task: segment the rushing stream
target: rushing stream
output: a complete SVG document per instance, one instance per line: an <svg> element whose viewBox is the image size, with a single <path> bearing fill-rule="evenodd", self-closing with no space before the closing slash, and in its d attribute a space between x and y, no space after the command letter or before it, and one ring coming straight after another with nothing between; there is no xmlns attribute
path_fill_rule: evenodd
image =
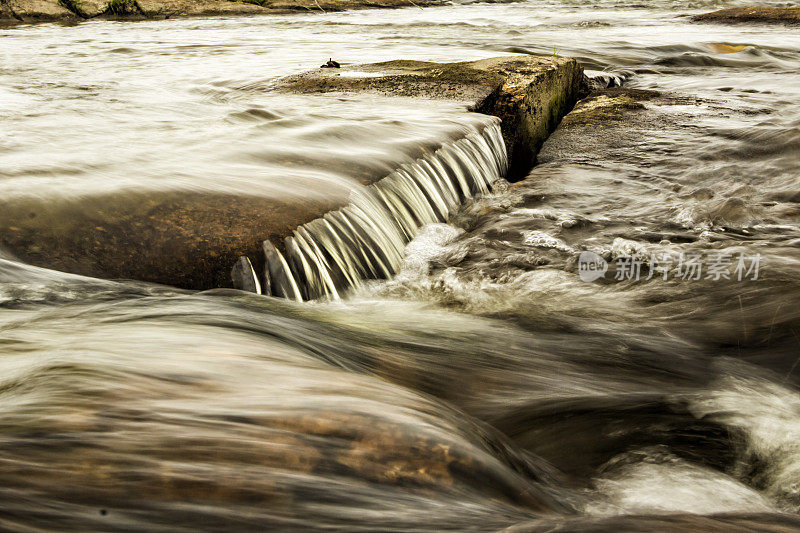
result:
<svg viewBox="0 0 800 533"><path fill-rule="evenodd" d="M549 139L528 179L509 185L500 179L505 153L491 140L479 149L488 162L461 195L453 185L449 222L432 214L412 242L393 259L396 277L367 282L338 296L305 303L223 289L195 293L136 281L109 281L30 266L0 249L0 529L31 531L341 530L346 531L667 531L795 530L800 528L800 224L800 36L796 27L698 24L683 16L727 6L727 2L532 1L243 18L21 26L0 31L0 209L30 209L32 217L67 204L91 211L108 198L125 205L147 194L201 192L307 198L361 191L361 181L413 163L421 147L456 142L492 126L492 120L443 104L369 97L299 97L271 92L273 79L313 68L331 56L345 64L393 59L466 60L518 52L577 57L586 69L616 72L635 95L624 118L584 128L569 120ZM580 252L610 267L604 278L584 282ZM702 259L703 274L687 274L688 257ZM331 296L320 279L316 296Z"/></svg>

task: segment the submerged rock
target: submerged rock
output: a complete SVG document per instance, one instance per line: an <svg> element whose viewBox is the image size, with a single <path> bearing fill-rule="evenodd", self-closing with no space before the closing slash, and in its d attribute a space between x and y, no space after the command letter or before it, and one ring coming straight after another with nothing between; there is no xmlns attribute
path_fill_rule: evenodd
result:
<svg viewBox="0 0 800 533"><path fill-rule="evenodd" d="M734 23L754 22L800 24L800 7L782 8L778 8L755 6L746 6L742 7L729 8L694 16L692 20L699 21Z"/></svg>

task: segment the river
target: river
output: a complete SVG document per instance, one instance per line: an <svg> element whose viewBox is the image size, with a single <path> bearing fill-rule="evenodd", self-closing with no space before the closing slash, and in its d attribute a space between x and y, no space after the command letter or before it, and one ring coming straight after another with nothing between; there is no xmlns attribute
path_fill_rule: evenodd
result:
<svg viewBox="0 0 800 533"><path fill-rule="evenodd" d="M380 98L287 96L270 89L276 78L314 68L331 57L345 64L402 59L454 61L522 53L576 57L587 70L614 72L644 96L639 114L578 135L556 131L527 179L471 200L446 223L427 224L403 251L396 277L366 282L337 299L297 302L225 289L189 291L137 281L109 281L28 265L0 249L0 527L22 531L340 530L345 531L669 531L792 530L800 527L800 115L800 32L789 26L695 24L686 16L732 5L727 2L528 1L403 9L135 22L90 21L71 26L47 24L0 29L0 199L7 208L36 205L36 213L67 204L91 211L109 194L123 204L157 191L317 198L359 189L363 175L380 175L412 160L419 146L487 126L487 119L453 107ZM610 263L634 257L704 258L706 271L697 278L643 268L639 278L612 268L603 280L583 281L577 270L581 250ZM723 257L730 262L726 275L707 275Z"/></svg>

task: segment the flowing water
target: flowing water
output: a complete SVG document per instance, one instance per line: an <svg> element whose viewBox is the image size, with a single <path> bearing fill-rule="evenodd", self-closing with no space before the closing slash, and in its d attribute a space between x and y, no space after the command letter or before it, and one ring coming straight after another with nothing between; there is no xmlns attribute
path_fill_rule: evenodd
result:
<svg viewBox="0 0 800 533"><path fill-rule="evenodd" d="M530 1L514 3L470 3L434 8L127 23L92 21L73 26L21 26L0 31L0 200L4 206L37 205L37 212L67 204L90 210L109 195L122 203L163 191L322 198L345 191L355 199L349 210L308 225L300 249L337 245L340 252L295 257L327 264L334 277L300 280L318 301L302 302L223 289L195 293L134 281L108 281L27 265L0 251L0 526L13 530L145 530L540 531L793 530L800 527L800 255L800 35L794 27L695 24L683 15L725 7L727 2ZM527 180L503 183L504 153L492 133L495 121L444 104L361 97L299 97L271 91L275 78L313 68L331 56L345 64L393 59L466 60L510 53L576 56L586 69L614 72L641 98L622 120L556 131ZM586 250L612 265L604 278L582 282L577 257ZM677 262L692 255L708 261L700 279L678 276ZM619 276L625 259L642 258L641 279ZM392 175L386 190L360 187L366 176ZM730 276L706 276L712 262L730 259ZM671 260L663 270L647 268L650 256ZM736 276L737 257L749 268ZM355 218L364 224L344 235Z"/></svg>

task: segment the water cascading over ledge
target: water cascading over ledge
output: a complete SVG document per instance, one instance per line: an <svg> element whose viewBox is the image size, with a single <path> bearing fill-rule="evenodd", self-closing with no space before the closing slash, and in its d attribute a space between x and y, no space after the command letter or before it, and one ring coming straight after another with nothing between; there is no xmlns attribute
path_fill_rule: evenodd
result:
<svg viewBox="0 0 800 533"><path fill-rule="evenodd" d="M504 177L508 169L508 159L500 127L500 119L496 119L488 126L475 129L462 138L447 144L410 164L406 164L378 182L354 191L348 205L300 226L283 242L283 254L269 241L264 241L265 267L261 276L255 272L249 259L242 256L232 269L232 277L236 288L300 301L321 298L339 298L342 292L359 285L363 280L387 278L395 274L401 264L404 246L413 238L420 227L427 224L446 221L455 209L471 198L489 191L493 182Z"/></svg>
<svg viewBox="0 0 800 533"><path fill-rule="evenodd" d="M323 184L316 188L317 173L309 178L301 169L307 160L314 169L331 150L311 151L308 158L294 150L296 157L283 158L281 149L271 151L279 157L270 158L254 145L254 153L244 153L248 165L267 163L266 173L243 180L213 180L214 174L185 181L180 171L174 176L151 175L140 183L132 184L126 169L120 183L86 171L77 178L66 175L44 194L27 194L40 183L35 180L13 194L0 194L0 246L19 261L35 266L103 279L131 279L198 291L231 286L231 266L242 256L252 258L258 277L247 259L240 260L237 269L240 288L280 294L282 282L292 297L310 289L297 286L296 292L280 272L292 272L288 263L299 264L296 274L304 280L306 255L285 255L284 239L291 235L294 246L302 244L291 232L316 219L328 220L337 239L347 239L332 220L345 224L335 215L324 215L349 205L352 180L325 180L325 175L340 178L354 158L332 160L330 172L322 172ZM583 73L574 58L521 55L452 63L399 60L372 64L344 65L339 69L318 69L268 82L267 91L295 96L344 94L346 100L375 99L401 108L413 99L416 105L461 109L499 118L509 166L504 177L510 181L523 178L534 163L538 149L579 96ZM361 281L350 271L372 277L396 269L396 256L385 243L375 243L368 224L348 238L357 246L343 272L320 240L314 240L330 270L331 281L311 293L329 294L349 284L348 277ZM270 286L262 288L264 266L262 242L270 238L288 264L270 279ZM373 183L387 159L357 163L352 178L364 184ZM417 185L435 214L440 209L435 196L449 208L449 186L433 195L421 184L440 189L433 176ZM426 210L415 212L408 198L393 208L400 213L406 210L414 225L422 223ZM468 165L462 162L471 195L492 178L469 176ZM444 156L427 160L419 172L441 172L437 165L449 168ZM423 148L441 137L421 135L416 157L426 153ZM354 197L353 202L372 217L377 216L367 201ZM399 219L397 232L410 227ZM463 158L477 158L453 152L452 158ZM455 180L459 200L465 194ZM279 168L288 161L288 175ZM310 184L308 194L296 194ZM315 236L313 224L304 229ZM345 246L337 241L331 251ZM301 172L291 172L299 162Z"/></svg>

